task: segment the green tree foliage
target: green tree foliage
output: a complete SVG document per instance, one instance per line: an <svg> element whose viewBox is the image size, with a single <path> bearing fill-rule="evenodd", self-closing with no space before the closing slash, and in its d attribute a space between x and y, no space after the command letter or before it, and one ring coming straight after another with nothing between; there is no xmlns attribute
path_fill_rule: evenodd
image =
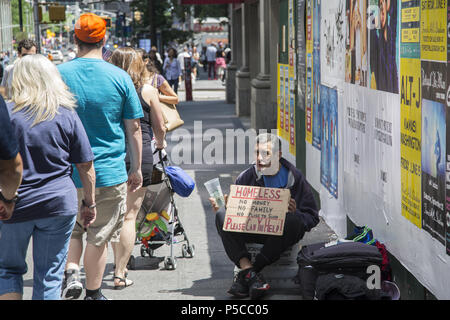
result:
<svg viewBox="0 0 450 320"><path fill-rule="evenodd" d="M194 36L192 31L183 31L172 28L174 21L177 20L184 23L192 12L195 18L204 19L208 17L224 17L228 16L228 9L227 5L194 5L192 11L192 6L188 5L180 5L180 0L134 0L131 4L132 9L143 13L141 21L135 23L135 32L138 38L146 36L151 38L153 43L155 43L156 30L160 30L164 45L174 41L182 44ZM149 8L153 8L153 13L150 12Z"/></svg>
<svg viewBox="0 0 450 320"><path fill-rule="evenodd" d="M23 38L27 36L27 34L31 33L33 29L33 25L27 25L28 20L34 21L31 19L28 18L33 16L33 9L31 5L26 1L22 0L22 15L23 21L24 33L21 34L19 24L20 24L19 11L19 0L11 0L11 7L12 23L15 27L13 29L13 36L15 39L19 38Z"/></svg>

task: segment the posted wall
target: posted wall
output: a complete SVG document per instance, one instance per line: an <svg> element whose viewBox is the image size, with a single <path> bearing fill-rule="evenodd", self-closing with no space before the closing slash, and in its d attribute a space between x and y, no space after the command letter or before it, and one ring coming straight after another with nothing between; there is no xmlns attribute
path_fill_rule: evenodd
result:
<svg viewBox="0 0 450 320"><path fill-rule="evenodd" d="M450 18L448 0L306 0L306 74L306 97L306 173L308 181L319 192L321 201L321 214L329 225L343 238L347 235L346 216L358 225L366 225L372 228L375 236L419 281L439 299L450 299L450 166L448 130L447 109L450 105L449 67L447 29Z"/></svg>

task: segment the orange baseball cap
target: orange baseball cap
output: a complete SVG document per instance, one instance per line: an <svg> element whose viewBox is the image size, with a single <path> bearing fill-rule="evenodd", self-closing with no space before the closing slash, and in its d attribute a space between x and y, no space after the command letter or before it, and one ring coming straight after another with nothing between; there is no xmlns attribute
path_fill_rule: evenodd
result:
<svg viewBox="0 0 450 320"><path fill-rule="evenodd" d="M96 43L102 40L106 33L106 21L97 15L93 13L83 13L80 17L76 23L74 31L78 39L84 42L91 43Z"/></svg>

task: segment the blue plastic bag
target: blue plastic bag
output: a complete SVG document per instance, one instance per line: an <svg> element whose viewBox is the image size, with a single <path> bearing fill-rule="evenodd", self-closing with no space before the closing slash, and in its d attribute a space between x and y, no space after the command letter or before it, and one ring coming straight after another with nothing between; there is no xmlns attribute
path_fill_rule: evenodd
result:
<svg viewBox="0 0 450 320"><path fill-rule="evenodd" d="M168 176L174 192L183 197L187 197L191 194L195 187L195 183L193 179L184 171L179 167L171 166L165 167L167 176Z"/></svg>

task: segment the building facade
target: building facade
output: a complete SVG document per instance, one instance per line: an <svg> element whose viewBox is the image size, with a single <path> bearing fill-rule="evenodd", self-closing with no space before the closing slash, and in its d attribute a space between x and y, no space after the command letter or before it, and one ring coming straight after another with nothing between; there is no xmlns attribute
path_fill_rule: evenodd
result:
<svg viewBox="0 0 450 320"><path fill-rule="evenodd" d="M13 48L13 31L11 11L11 0L0 0L0 51L6 52L7 51L12 52Z"/></svg>

